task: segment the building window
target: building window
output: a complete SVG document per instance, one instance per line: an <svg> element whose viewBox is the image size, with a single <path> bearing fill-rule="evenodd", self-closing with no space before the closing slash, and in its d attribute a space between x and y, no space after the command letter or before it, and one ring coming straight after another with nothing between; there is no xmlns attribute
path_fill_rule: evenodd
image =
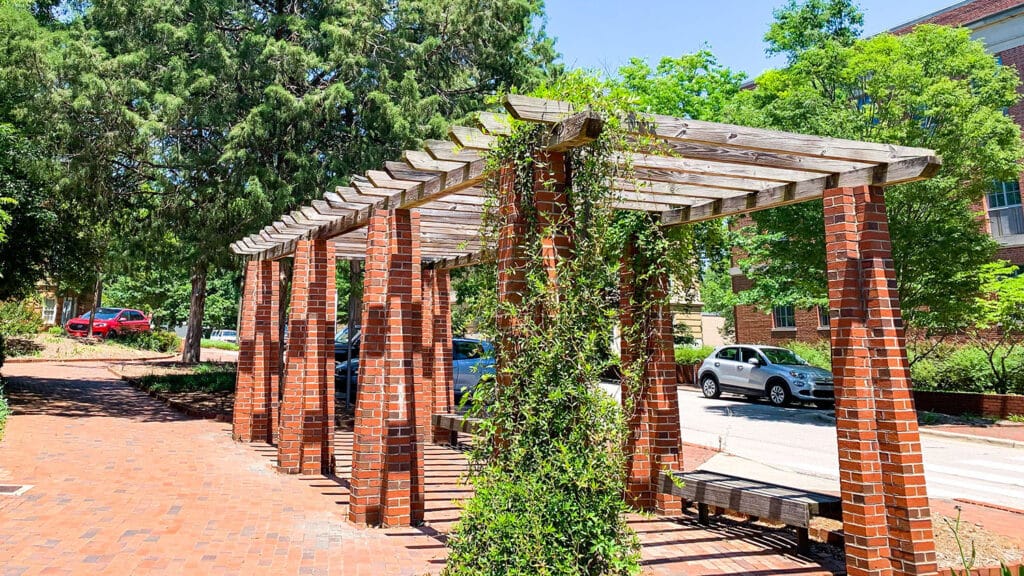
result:
<svg viewBox="0 0 1024 576"><path fill-rule="evenodd" d="M830 324L830 314L828 306L818 306L817 309L818 310L819 326L821 328L828 327Z"/></svg>
<svg viewBox="0 0 1024 576"><path fill-rule="evenodd" d="M42 311L42 319L45 324L56 324L56 301L54 298L44 297Z"/></svg>
<svg viewBox="0 0 1024 576"><path fill-rule="evenodd" d="M1024 211L1021 204L1020 186L1018 181L994 182L992 191L987 195L990 228L992 236L996 238L1008 236L1024 234Z"/></svg>
<svg viewBox="0 0 1024 576"><path fill-rule="evenodd" d="M775 306L773 309L773 313L774 329L787 329L796 328L795 314L794 307L790 305L785 306Z"/></svg>

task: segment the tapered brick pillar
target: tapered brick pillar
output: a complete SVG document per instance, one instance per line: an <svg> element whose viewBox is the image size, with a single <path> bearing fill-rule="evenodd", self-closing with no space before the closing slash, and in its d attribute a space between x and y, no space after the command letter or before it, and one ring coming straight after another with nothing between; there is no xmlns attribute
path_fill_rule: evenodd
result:
<svg viewBox="0 0 1024 576"><path fill-rule="evenodd" d="M824 204L832 350L836 392L836 419L847 565L850 576L894 576L936 574L937 569L917 423L910 389L909 366L905 350L905 336L896 288L884 199L881 187L861 187L826 190Z"/></svg>
<svg viewBox="0 0 1024 576"><path fill-rule="evenodd" d="M573 241L570 235L570 224L573 217L572 208L568 201L567 190L570 185L565 153L559 152L538 152L534 157L533 189L538 231L542 234L541 245L543 259L549 282L558 285L558 264L571 257Z"/></svg>
<svg viewBox="0 0 1024 576"><path fill-rule="evenodd" d="M452 413L454 409L454 386L452 338L450 302L450 278L448 270L423 270L423 329L421 335L423 344L422 359L422 371L429 396L430 414ZM428 437L435 443L451 443L453 436L446 430L434 430L427 417Z"/></svg>
<svg viewBox="0 0 1024 576"><path fill-rule="evenodd" d="M682 513L681 499L659 492L659 477L662 470L682 471L682 461L677 383L672 326L672 316L668 300L669 280L666 273L645 281L637 279L636 268L644 263L637 259L634 245L631 240L625 248L620 269L620 319L622 330L621 364L625 369L644 357L638 390L633 390L629 381L623 378L621 391L623 406L627 411L629 430L626 449L627 471L626 499L630 505L665 515L677 515Z"/></svg>
<svg viewBox="0 0 1024 576"><path fill-rule="evenodd" d="M349 520L354 523L372 525L405 526L422 521L423 503L422 465L423 437L417 437L417 429L423 426L417 416L416 387L417 371L421 363L422 298L420 244L418 236L419 215L406 210L376 211L371 217L368 228L366 269L364 279L362 342L360 349L360 388L357 396Z"/></svg>
<svg viewBox="0 0 1024 576"><path fill-rule="evenodd" d="M284 382L280 418L280 434L278 446L278 469L284 473L329 474L334 472L334 364L333 347L336 305L335 259L333 243L322 239L299 240L296 248L293 268Z"/></svg>
<svg viewBox="0 0 1024 576"><path fill-rule="evenodd" d="M236 441L273 443L277 424L279 355L280 351L278 261L247 261L241 310L238 365L233 420L233 436Z"/></svg>

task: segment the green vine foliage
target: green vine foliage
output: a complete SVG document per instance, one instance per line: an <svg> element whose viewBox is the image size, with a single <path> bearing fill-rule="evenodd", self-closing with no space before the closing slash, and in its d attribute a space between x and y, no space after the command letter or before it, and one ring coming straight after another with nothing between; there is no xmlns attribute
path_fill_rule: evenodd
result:
<svg viewBox="0 0 1024 576"><path fill-rule="evenodd" d="M503 165L513 167L521 211L529 223L524 237L526 290L519 304L499 303L494 290L476 302L492 310L482 331L498 336L498 378L481 380L473 394L470 414L483 418L482 431L470 449L470 478L474 491L448 541L450 552L444 575L451 576L486 575L623 575L639 573L639 543L623 516L629 509L624 500L628 402L625 412L599 385L601 374L617 360L608 352L618 308L619 261L625 239L639 238L646 275L667 268L671 245L652 220L644 214L621 214L610 208L612 178L625 176L612 159L613 152L636 145L625 139L614 111L628 109L628 103L616 99L602 83L583 76L571 76L539 93L600 111L606 120L602 138L567 154L568 176L566 216L539 214L533 200L533 172L542 158L534 154L544 127L514 122L512 135L501 139L489 157L491 173L497 175ZM556 260L557 280L550 281L542 249L544 239L563 234L571 240L570 256ZM490 184L491 202L483 236L495 243L501 222L497 212L498 177ZM504 318L514 327L499 334L495 323Z"/></svg>

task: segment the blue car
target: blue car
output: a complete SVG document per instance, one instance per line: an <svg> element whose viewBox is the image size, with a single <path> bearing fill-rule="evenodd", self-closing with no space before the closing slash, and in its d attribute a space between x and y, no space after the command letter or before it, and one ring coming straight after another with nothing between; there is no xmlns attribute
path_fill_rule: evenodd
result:
<svg viewBox="0 0 1024 576"><path fill-rule="evenodd" d="M453 343L453 375L454 393L456 405L460 404L464 394L471 393L483 375L495 373L494 347L492 343L484 341L464 338L454 338ZM338 401L344 401L347 395L348 383L352 384L353 396L357 396L359 362L357 358L351 361L351 380L346 379L349 374L349 361L335 363L335 396Z"/></svg>

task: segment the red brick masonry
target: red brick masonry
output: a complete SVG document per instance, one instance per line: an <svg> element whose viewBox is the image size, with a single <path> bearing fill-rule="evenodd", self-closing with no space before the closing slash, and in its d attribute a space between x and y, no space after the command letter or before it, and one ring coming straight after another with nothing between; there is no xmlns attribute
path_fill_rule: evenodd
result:
<svg viewBox="0 0 1024 576"><path fill-rule="evenodd" d="M836 384L836 422L848 574L852 576L910 576L936 573L935 555L916 416L910 393L909 365L905 352L905 336L898 298L883 191L874 187L826 189L824 196L826 246L834 372Z"/></svg>
<svg viewBox="0 0 1024 576"><path fill-rule="evenodd" d="M1024 395L1008 395L930 391L914 390L913 395L917 409L927 411L953 415L974 414L981 416L1004 419L1012 415L1024 415Z"/></svg>

